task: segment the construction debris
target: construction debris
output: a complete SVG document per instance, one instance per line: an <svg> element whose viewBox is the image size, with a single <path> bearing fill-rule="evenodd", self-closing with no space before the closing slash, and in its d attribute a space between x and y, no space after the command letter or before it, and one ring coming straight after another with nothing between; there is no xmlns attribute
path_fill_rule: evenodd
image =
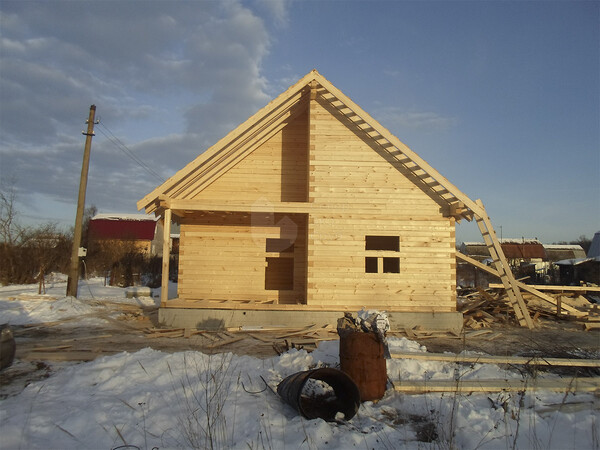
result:
<svg viewBox="0 0 600 450"><path fill-rule="evenodd" d="M560 293L554 293L542 294L543 298L537 293L529 293L527 288L523 294L523 298L529 311L533 314L534 323L539 324L540 319L553 320L568 320L582 322L586 330L598 328L593 324L600 320L600 311L597 305L591 303L584 297L576 293L566 294L568 287L557 287ZM495 324L508 324L516 322L514 310L510 303L505 290L494 285L494 289L485 289L477 288L473 290L463 290L460 295L458 303L458 310L463 313L465 329L473 329L488 328Z"/></svg>
<svg viewBox="0 0 600 450"><path fill-rule="evenodd" d="M195 336L202 339L201 346L208 349L216 349L245 340L253 340L271 346L279 355L291 349L303 349L310 352L316 349L320 341L337 339L334 328L328 325L322 327L311 325L306 327L298 328L270 327L242 327L230 328L225 331L210 331L187 328L149 328L145 330L145 336L150 339L167 338L191 338Z"/></svg>

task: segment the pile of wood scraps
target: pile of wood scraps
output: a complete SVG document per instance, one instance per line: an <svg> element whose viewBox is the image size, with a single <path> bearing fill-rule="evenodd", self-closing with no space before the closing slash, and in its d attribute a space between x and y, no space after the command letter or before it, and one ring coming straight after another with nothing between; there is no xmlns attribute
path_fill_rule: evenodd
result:
<svg viewBox="0 0 600 450"><path fill-rule="evenodd" d="M195 335L203 340L199 344L200 348L215 349L244 340L256 341L271 346L279 355L293 348L311 351L317 348L319 343L324 340L338 339L335 329L329 325L320 327L315 325L310 326L301 328L265 327L244 327L230 328L224 331L211 331L188 328L172 328L168 329L158 328L150 328L145 331L146 338L190 338Z"/></svg>
<svg viewBox="0 0 600 450"><path fill-rule="evenodd" d="M118 351L101 348L95 341L113 336L109 334L105 335L96 335L62 340L62 344L53 346L35 345L19 355L19 359L30 361L41 360L64 361L91 361L102 355L108 355L116 353ZM82 341L88 341L82 346Z"/></svg>
<svg viewBox="0 0 600 450"><path fill-rule="evenodd" d="M540 319L551 320L567 320L583 322L584 328L588 330L600 328L600 310L597 305L591 303L577 293L552 293L544 294L540 297L540 292L530 293L525 290L522 294L528 310L532 315L533 322L539 325ZM458 310L463 313L465 328L470 329L488 328L495 324L516 323L515 313L503 288L493 285L493 288L484 290L479 288L460 297Z"/></svg>
<svg viewBox="0 0 600 450"><path fill-rule="evenodd" d="M459 301L459 311L463 313L464 327L471 329L489 328L495 323L505 323L514 320L514 310L510 304L507 296L500 293L492 293L479 288L475 292L468 294Z"/></svg>
<svg viewBox="0 0 600 450"><path fill-rule="evenodd" d="M411 328L405 328L401 330L397 331L388 332L387 335L390 336L404 335L410 339L422 339L439 338L460 339L461 335L457 333L450 331L428 330L419 325Z"/></svg>
<svg viewBox="0 0 600 450"><path fill-rule="evenodd" d="M333 326L329 325L321 326L312 325L302 329L292 330L279 334L275 336L276 342L273 343L274 350L280 355L293 348L300 349L304 349L310 352L316 349L320 341L327 340L333 340L338 339L337 331Z"/></svg>

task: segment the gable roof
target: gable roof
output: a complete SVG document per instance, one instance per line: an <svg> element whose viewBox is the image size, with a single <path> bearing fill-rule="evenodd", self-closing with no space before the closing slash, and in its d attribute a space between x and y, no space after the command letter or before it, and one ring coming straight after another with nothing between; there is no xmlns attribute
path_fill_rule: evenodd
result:
<svg viewBox="0 0 600 450"><path fill-rule="evenodd" d="M138 209L145 208L147 213L158 212L161 207L161 202L166 202L170 199L191 199L196 194L204 189L251 153L274 134L285 126L286 121L303 110L301 106L307 104L309 95L317 95L326 100L352 122L385 152L388 160L401 165L414 175L412 180L449 207L453 216L470 220L474 214L483 216L485 211L378 122L314 69L236 128L139 201L137 205Z"/></svg>

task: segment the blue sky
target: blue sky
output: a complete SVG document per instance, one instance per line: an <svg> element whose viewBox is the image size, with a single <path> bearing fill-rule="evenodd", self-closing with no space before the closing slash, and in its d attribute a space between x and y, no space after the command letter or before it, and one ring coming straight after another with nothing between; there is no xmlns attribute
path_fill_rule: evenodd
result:
<svg viewBox="0 0 600 450"><path fill-rule="evenodd" d="M84 138L81 134L90 104L95 104L101 121L93 141L87 204L95 204L101 212L135 212L135 202L161 182L141 169L107 138L111 133L166 179L314 67L473 199L481 197L496 227L502 226L504 237L538 237L544 242L568 241L600 230L600 2L567 1L464 1L237 1L215 2L197 1L1 1L0 6L0 174L3 183L15 180L22 222L54 221L67 227L73 224ZM473 224L457 226L457 241L480 239Z"/></svg>

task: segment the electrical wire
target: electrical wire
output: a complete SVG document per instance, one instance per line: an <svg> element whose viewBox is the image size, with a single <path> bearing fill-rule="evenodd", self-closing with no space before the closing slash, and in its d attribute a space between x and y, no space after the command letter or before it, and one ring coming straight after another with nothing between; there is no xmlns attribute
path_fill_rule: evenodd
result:
<svg viewBox="0 0 600 450"><path fill-rule="evenodd" d="M105 125L101 122L97 122L99 126L100 124L102 128L97 128L110 142L138 165L149 174L156 178L162 182L166 180L161 176L149 166L130 149Z"/></svg>

